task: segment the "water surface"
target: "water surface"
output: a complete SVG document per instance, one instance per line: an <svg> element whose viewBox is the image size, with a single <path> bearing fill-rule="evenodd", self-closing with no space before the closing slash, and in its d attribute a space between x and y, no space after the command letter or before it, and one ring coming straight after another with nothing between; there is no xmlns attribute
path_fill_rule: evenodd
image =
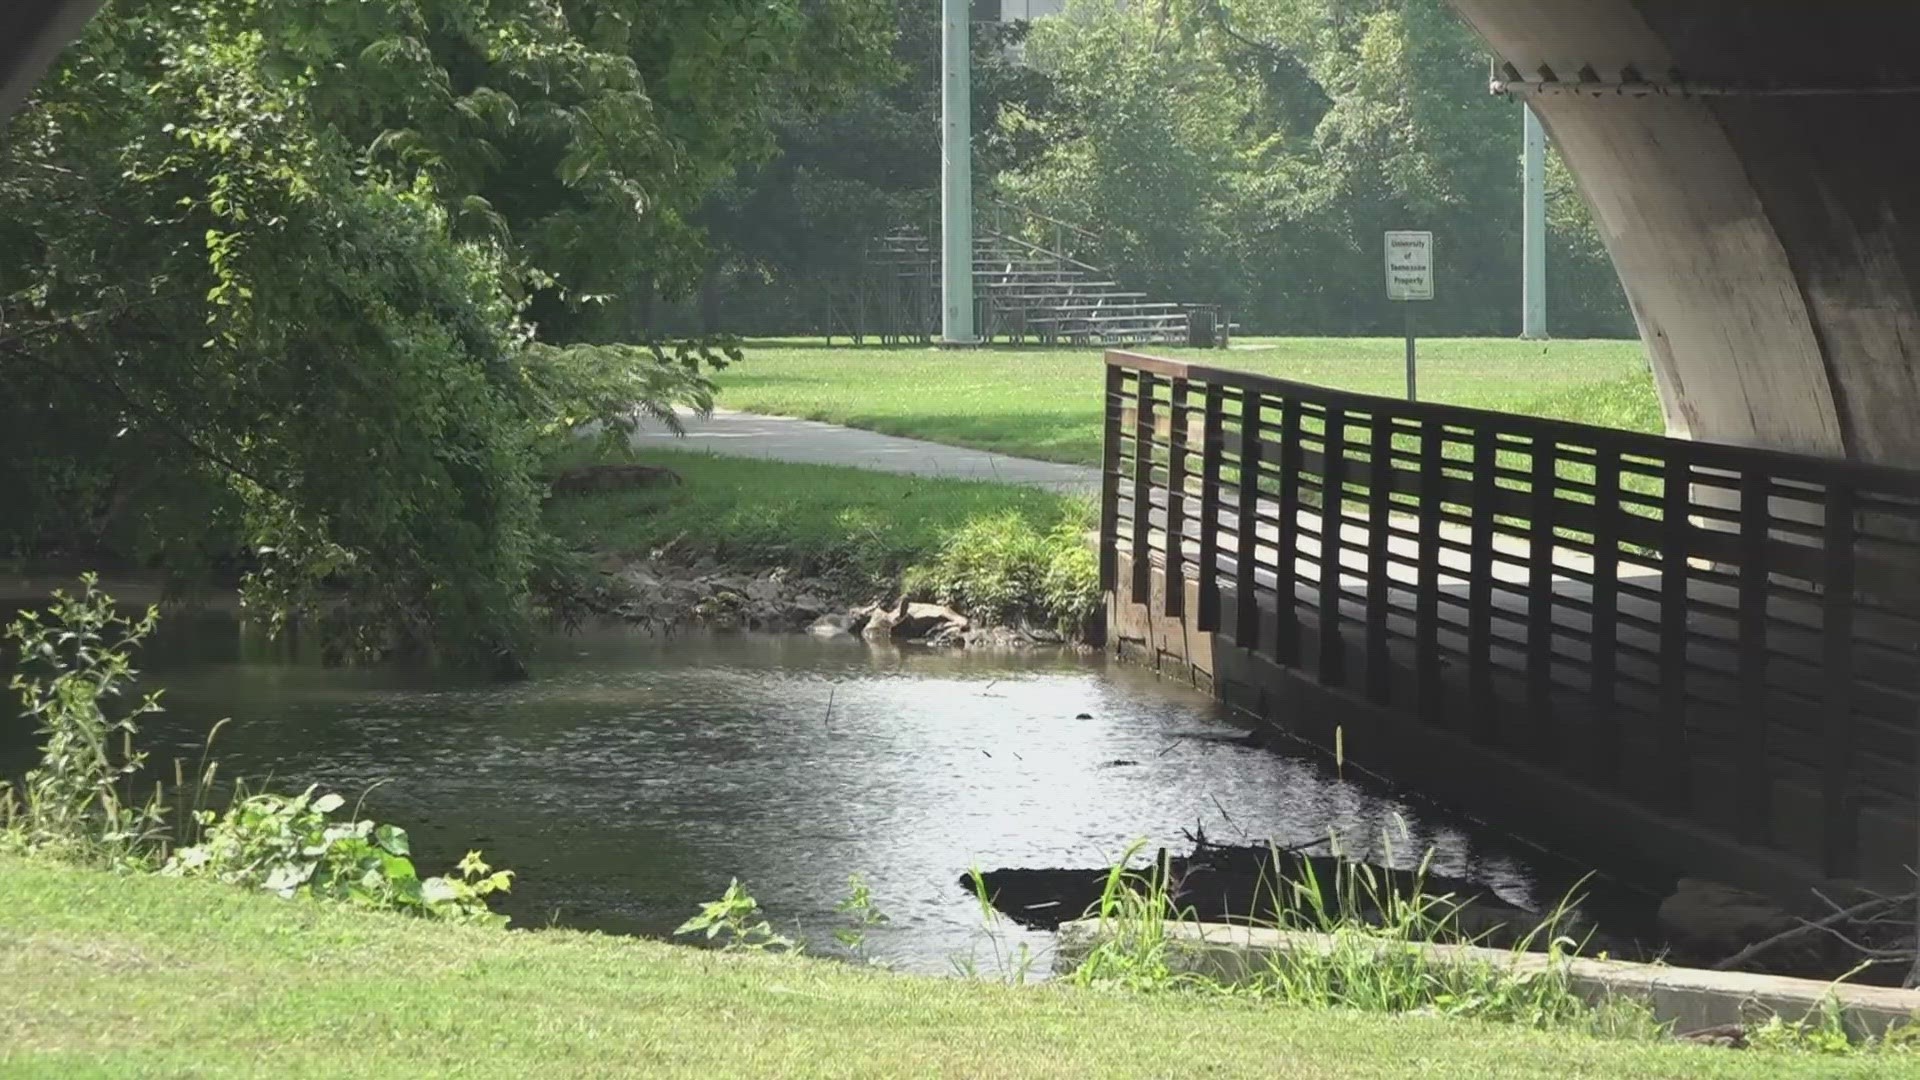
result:
<svg viewBox="0 0 1920 1080"><path fill-rule="evenodd" d="M894 650L790 636L684 634L668 637L612 629L546 639L527 682L499 685L448 672L325 669L253 643L226 619L178 622L147 656L148 684L166 687L167 714L148 725L155 760L196 759L210 724L231 715L215 746L224 770L291 789L319 783L410 829L423 869L439 869L473 846L521 875L508 906L518 925L557 923L616 932L664 934L738 876L782 929L829 941L849 873L863 874L892 923L871 936L872 952L909 970L944 971L959 957L993 965L979 907L956 883L969 867L1103 866L1137 840L1181 850L1196 827L1215 840L1309 841L1336 832L1350 850L1405 864L1432 846L1438 871L1485 882L1522 905L1557 872L1526 846L1466 819L1403 798L1304 749L1292 753L1234 744L1246 729L1210 698L1144 671L1062 651L1017 655ZM1001 945L1045 947L1048 936L1001 927ZM16 732L7 742L16 768L25 748Z"/></svg>

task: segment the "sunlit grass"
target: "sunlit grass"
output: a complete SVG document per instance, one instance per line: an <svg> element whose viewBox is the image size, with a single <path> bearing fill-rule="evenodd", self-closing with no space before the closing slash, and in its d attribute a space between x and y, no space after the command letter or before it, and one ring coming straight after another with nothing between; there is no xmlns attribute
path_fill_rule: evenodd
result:
<svg viewBox="0 0 1920 1080"><path fill-rule="evenodd" d="M1023 522L1039 535L1050 535L1064 523L1090 521L1087 500L1006 484L919 477L830 466L795 464L676 451L647 450L637 460L672 469L682 478L679 484L558 499L548 506L547 521L564 540L582 549L641 558L661 548L682 559L708 557L742 566L785 566L798 571L890 579L939 554L949 540L978 522Z"/></svg>
<svg viewBox="0 0 1920 1080"><path fill-rule="evenodd" d="M744 361L723 373L721 404L728 408L826 421L938 442L1069 463L1098 464L1102 444L1103 350L994 348L974 351L826 347L817 342L751 342ZM1423 400L1647 431L1661 430L1660 413L1641 345L1630 341L1525 342L1503 339L1436 339L1420 345L1420 389ZM1152 347L1140 351L1359 392L1395 396L1404 395L1404 344L1396 339L1291 338L1243 342L1229 351Z"/></svg>
<svg viewBox="0 0 1920 1080"><path fill-rule="evenodd" d="M1434 1016L1293 1008L1253 1000L1189 995L1135 995L915 977L807 958L721 954L653 942L560 931L498 932L253 895L217 884L127 876L0 858L0 1073L10 1077L234 1076L373 1077L440 1075L571 1077L650 1076L972 1076L1553 1077L1860 1077L1886 1075L1886 1062L1600 1040L1571 1032Z"/></svg>

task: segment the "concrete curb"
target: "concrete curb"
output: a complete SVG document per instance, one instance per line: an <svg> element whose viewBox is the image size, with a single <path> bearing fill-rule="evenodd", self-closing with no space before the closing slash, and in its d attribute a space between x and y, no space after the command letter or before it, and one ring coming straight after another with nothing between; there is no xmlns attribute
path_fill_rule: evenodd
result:
<svg viewBox="0 0 1920 1080"><path fill-rule="evenodd" d="M1711 971L1589 959L1551 958L1545 955L1454 945L1380 943L1378 949L1415 948L1438 964L1501 967L1520 975L1549 971L1557 962L1574 992L1591 1004L1625 997L1647 1003L1658 1022L1671 1023L1677 1035L1764 1021L1775 1014L1792 1023L1820 1013L1831 998L1855 1037L1884 1035L1890 1028L1920 1022L1920 990L1902 990L1744 973ZM1303 951L1328 952L1335 940L1326 934L1211 924L1169 924L1169 964L1178 972L1202 975L1232 986L1249 984L1279 958ZM1098 922L1082 921L1061 926L1054 971L1063 975L1077 968L1104 935Z"/></svg>

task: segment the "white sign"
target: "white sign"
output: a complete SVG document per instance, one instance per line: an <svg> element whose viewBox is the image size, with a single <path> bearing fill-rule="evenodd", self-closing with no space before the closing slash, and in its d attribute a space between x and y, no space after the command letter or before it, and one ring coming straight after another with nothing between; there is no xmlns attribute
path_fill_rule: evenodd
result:
<svg viewBox="0 0 1920 1080"><path fill-rule="evenodd" d="M1390 301L1431 301L1434 296L1433 233L1424 231L1387 231L1385 237L1387 291Z"/></svg>

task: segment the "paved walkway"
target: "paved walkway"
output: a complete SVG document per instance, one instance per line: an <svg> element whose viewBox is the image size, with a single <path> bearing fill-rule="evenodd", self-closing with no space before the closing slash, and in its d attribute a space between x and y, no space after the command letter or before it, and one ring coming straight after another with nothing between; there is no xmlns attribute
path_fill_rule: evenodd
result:
<svg viewBox="0 0 1920 1080"><path fill-rule="evenodd" d="M1078 494L1098 493L1101 477L1097 468L1044 462L886 435L819 422L717 409L709 420L683 413L686 437L677 437L660 425L644 424L634 438L636 445L790 462L854 467L886 472L956 479L1008 483Z"/></svg>

